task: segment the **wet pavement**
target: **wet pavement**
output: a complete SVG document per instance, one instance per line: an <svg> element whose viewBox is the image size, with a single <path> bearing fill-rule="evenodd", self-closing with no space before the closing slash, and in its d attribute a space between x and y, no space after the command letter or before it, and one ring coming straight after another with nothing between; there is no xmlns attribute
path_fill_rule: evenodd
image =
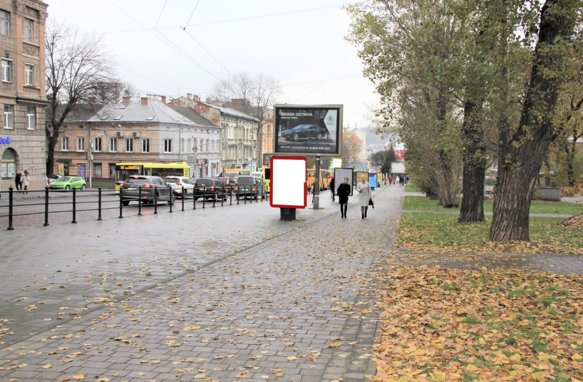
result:
<svg viewBox="0 0 583 382"><path fill-rule="evenodd" d="M361 381L376 371L370 355L378 326L375 289L382 286L373 271L387 264L406 264L418 262L419 258L390 251L405 191L399 187L383 187L375 190L375 206L366 220L361 219L356 197L351 198L347 219L342 219L328 193L321 194L320 209L298 210L296 221L280 221L280 211L263 203L158 214L0 232L0 272L0 381L50 381L73 380L116 381L190 381L194 380L241 381ZM583 274L582 257L535 256L508 261L528 269L558 270ZM456 266L456 259L444 258L435 263Z"/></svg>

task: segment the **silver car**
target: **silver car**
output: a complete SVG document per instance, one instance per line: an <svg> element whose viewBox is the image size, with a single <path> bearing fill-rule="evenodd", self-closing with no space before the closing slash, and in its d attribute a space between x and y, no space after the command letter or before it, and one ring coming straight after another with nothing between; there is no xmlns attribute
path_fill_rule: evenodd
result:
<svg viewBox="0 0 583 382"><path fill-rule="evenodd" d="M143 204L153 204L155 200L158 201L166 201L170 204L172 204L172 189L160 176L130 175L123 183L120 187L120 198L123 205L128 205L130 201L138 201L141 199Z"/></svg>

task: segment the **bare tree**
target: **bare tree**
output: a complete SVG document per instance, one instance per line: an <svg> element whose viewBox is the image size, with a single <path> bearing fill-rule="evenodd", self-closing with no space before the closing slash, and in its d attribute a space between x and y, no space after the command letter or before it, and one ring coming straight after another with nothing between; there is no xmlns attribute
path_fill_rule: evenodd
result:
<svg viewBox="0 0 583 382"><path fill-rule="evenodd" d="M114 78L112 61L103 49L101 39L95 36L81 35L65 26L52 24L47 28L46 39L46 91L49 102L47 121L45 128L48 142L47 169L47 175L53 174L55 147L58 141L60 130L67 116L77 105L93 103L105 103L118 98L123 88L118 80Z"/></svg>
<svg viewBox="0 0 583 382"><path fill-rule="evenodd" d="M263 126L273 118L269 113L270 107L279 93L279 85L276 80L261 73L256 74L253 78L244 72L240 72L228 80L223 79L216 84L210 96L216 99L224 102L234 108L258 119L257 132L257 141L256 162L259 168L262 164L262 140ZM236 100L241 102L232 102Z"/></svg>

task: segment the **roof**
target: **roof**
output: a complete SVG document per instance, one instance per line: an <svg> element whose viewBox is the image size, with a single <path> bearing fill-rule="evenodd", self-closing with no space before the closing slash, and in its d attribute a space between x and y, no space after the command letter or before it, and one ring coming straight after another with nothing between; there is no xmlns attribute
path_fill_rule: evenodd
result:
<svg viewBox="0 0 583 382"><path fill-rule="evenodd" d="M73 108L67 115L65 119L65 123L80 122L84 122L88 120L98 112L103 106L102 104L76 104ZM60 115L65 110L65 105L59 105L57 109L57 114ZM50 118L50 108L46 108L47 112L47 118Z"/></svg>
<svg viewBox="0 0 583 382"><path fill-rule="evenodd" d="M147 122L173 124L197 125L195 123L181 114L175 111L167 105L160 101L152 100L148 100L147 104L143 104L138 102L134 102L126 104L121 103L115 104L109 104L105 106L95 115L88 120L91 122L132 122Z"/></svg>
<svg viewBox="0 0 583 382"><path fill-rule="evenodd" d="M200 102L203 104L209 107L215 108L219 110L222 114L224 114L240 118L251 120L257 122L260 120L256 118L245 113L239 111L232 108L217 106L213 104L211 104Z"/></svg>
<svg viewBox="0 0 583 382"><path fill-rule="evenodd" d="M175 105L171 104L167 104L168 107L185 117L191 121L196 125L200 127L212 127L216 128L216 126L211 122L197 113L193 110L189 108Z"/></svg>

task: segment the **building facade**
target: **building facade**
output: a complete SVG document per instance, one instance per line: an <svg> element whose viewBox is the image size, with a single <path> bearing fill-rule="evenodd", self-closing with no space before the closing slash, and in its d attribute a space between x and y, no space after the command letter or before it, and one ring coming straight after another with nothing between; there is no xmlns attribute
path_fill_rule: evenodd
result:
<svg viewBox="0 0 583 382"><path fill-rule="evenodd" d="M58 145L55 150L55 173L59 174L89 177L89 169L92 169L91 177L99 184L100 179L105 182L116 179L116 162L188 162L191 167L191 176L216 176L221 172L220 159L220 136L219 129L208 121L201 120L194 122L167 105L163 96L160 100L143 97L137 102L132 102L129 97L125 97L121 103L103 106L95 115L85 120L69 119L64 124Z"/></svg>
<svg viewBox="0 0 583 382"><path fill-rule="evenodd" d="M221 127L222 161L224 168L247 168L253 171L256 167L257 153L257 129L258 119L237 110L202 102L196 97L194 97L192 107L197 113L217 126Z"/></svg>
<svg viewBox="0 0 583 382"><path fill-rule="evenodd" d="M46 152L45 115L44 110L47 104L45 86L45 24L47 16L47 5L41 1L31 0L0 0L0 107L3 112L0 133L0 190L4 191L13 186L16 172L28 171L30 179L29 189L38 189L46 186Z"/></svg>

